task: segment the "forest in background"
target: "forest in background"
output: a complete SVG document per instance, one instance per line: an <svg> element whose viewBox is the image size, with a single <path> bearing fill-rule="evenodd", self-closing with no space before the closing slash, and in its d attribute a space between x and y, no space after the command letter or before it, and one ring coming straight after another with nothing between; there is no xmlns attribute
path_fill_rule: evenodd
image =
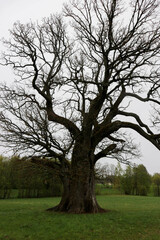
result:
<svg viewBox="0 0 160 240"><path fill-rule="evenodd" d="M4 199L7 198L22 198L41 197L60 196L62 192L62 187L60 181L56 174L53 174L53 170L45 166L35 164L30 160L25 160L20 158L16 156L8 158L1 156L0 159L0 198Z"/></svg>
<svg viewBox="0 0 160 240"><path fill-rule="evenodd" d="M10 158L0 156L0 199L15 198L29 198L50 197L61 196L63 188L59 177L56 171L51 168L51 167L35 163L31 159L25 160L25 158L20 159L17 155ZM116 166L112 164L97 164L95 172L96 186L96 195L115 194L138 195L145 196L149 195L156 196L160 196L160 173L155 173L154 175L150 175L147 170L145 166L141 164L132 166L127 164L125 169L123 169L119 161Z"/></svg>

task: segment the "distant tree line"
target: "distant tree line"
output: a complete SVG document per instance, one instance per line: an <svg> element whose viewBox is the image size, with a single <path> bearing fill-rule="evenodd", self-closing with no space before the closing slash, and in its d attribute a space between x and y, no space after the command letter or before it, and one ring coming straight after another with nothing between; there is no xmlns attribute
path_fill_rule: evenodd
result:
<svg viewBox="0 0 160 240"><path fill-rule="evenodd" d="M122 190L123 188L125 194L131 195L142 195L146 196L148 193L150 188L151 182L151 177L147 171L147 170L144 165L141 164L137 166L134 166L132 169L129 165L126 169L121 181L122 186Z"/></svg>
<svg viewBox="0 0 160 240"><path fill-rule="evenodd" d="M151 190L155 196L160 196L160 173L156 173L152 176L149 174L146 168L143 164L138 165L134 165L132 168L129 164L124 171L119 162L116 167L113 164L109 165L108 164L104 165L98 165L96 171L96 179L98 183L101 183L108 187L119 189L122 193L129 195L140 195L144 196L148 195Z"/></svg>
<svg viewBox="0 0 160 240"><path fill-rule="evenodd" d="M21 159L18 157L5 158L2 156L0 156L0 198L9 198L14 197L23 198L40 197L61 196L62 187L59 179L57 175L53 175L53 171L49 168L41 165L36 164L30 160Z"/></svg>
<svg viewBox="0 0 160 240"><path fill-rule="evenodd" d="M62 183L55 169L53 175L53 169L49 166L40 164L41 162L41 158L39 158L39 161L34 161L34 159L20 158L16 156L9 158L4 157L0 156L0 199L11 198L24 198L41 197L60 196L62 193ZM129 164L124 171L119 162L116 166L112 164L97 165L95 172L96 180L96 184L103 184L104 187L109 188L113 188L118 189L121 193L129 195L141 195L146 196L152 190L154 196L160 196L160 173L155 173L152 177L148 172L145 166L141 164L139 165L134 165L132 168ZM48 159L43 159L43 163L46 160ZM51 160L55 163L55 159Z"/></svg>

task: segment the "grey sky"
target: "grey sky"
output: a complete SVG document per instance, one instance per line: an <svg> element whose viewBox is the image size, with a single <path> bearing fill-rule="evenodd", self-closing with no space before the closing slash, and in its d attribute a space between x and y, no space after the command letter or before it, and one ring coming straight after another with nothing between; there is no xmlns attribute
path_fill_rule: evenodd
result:
<svg viewBox="0 0 160 240"><path fill-rule="evenodd" d="M0 38L4 37L7 38L9 37L8 29L11 29L15 21L20 20L23 24L31 20L38 20L44 17L48 16L52 13L59 12L62 7L62 3L67 1L61 0L24 0L0 0ZM142 156L141 160L136 161L136 163L141 163L145 165L150 173L160 172L160 152L152 145L137 134L134 134L137 143L140 143L142 152ZM10 69L0 66L0 81L11 81L14 77ZM140 115L142 112L143 119L147 118L147 114L146 111L142 105L137 104L136 108L137 108ZM2 50L2 46L0 43L0 50ZM110 159L106 162L112 163ZM4 152L1 150L0 154Z"/></svg>

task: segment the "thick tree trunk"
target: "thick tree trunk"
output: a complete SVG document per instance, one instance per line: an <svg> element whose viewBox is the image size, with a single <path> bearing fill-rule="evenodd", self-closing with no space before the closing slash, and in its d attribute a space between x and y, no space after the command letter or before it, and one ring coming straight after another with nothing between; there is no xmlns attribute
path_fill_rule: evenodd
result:
<svg viewBox="0 0 160 240"><path fill-rule="evenodd" d="M65 176L63 179L64 191L60 204L55 207L47 210L60 211L58 212L79 213L94 213L105 212L105 210L100 207L97 202L95 194L94 168L94 164L90 162L92 161L86 157L84 149L82 150L84 151L79 150L82 148L79 148L77 152L74 152L71 167L70 177Z"/></svg>
<svg viewBox="0 0 160 240"><path fill-rule="evenodd" d="M72 174L72 178L70 179L65 178L65 182L63 182L64 190L60 203L55 207L47 210L60 211L58 212L78 213L92 213L105 212L105 210L101 208L100 207L97 202L95 194L94 185L94 174L92 173L86 175L82 173L78 176L76 173L76 168L74 176Z"/></svg>

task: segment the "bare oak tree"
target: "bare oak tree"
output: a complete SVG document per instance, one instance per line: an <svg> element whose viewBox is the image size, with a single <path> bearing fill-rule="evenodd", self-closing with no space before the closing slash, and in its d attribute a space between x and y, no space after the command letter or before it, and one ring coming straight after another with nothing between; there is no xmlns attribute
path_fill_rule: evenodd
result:
<svg viewBox="0 0 160 240"><path fill-rule="evenodd" d="M11 33L11 40L4 40L4 44L8 47L8 51L3 54L3 64L12 66L17 76L17 80L13 87L4 85L1 88L1 117L0 122L3 131L0 136L2 142L19 151L23 149L57 159L51 166L59 168L64 186L64 192L60 204L50 210L78 213L88 212L93 213L105 211L97 204L94 189L94 168L97 161L103 157L110 156L118 157L117 152L136 154L136 150L125 134L123 129L131 129L152 143L156 148L160 149L160 134L153 131L136 112L132 110L129 103L134 99L140 102L153 104L159 107L160 67L159 63L160 47L160 35L159 22L155 14L158 9L158 1L152 0L123 1L117 0L83 0L78 2L73 0L69 5L65 5L62 16L52 16L43 20L41 24L28 23L27 25L16 23ZM68 23L65 19L69 19L70 27L66 28Z"/></svg>

